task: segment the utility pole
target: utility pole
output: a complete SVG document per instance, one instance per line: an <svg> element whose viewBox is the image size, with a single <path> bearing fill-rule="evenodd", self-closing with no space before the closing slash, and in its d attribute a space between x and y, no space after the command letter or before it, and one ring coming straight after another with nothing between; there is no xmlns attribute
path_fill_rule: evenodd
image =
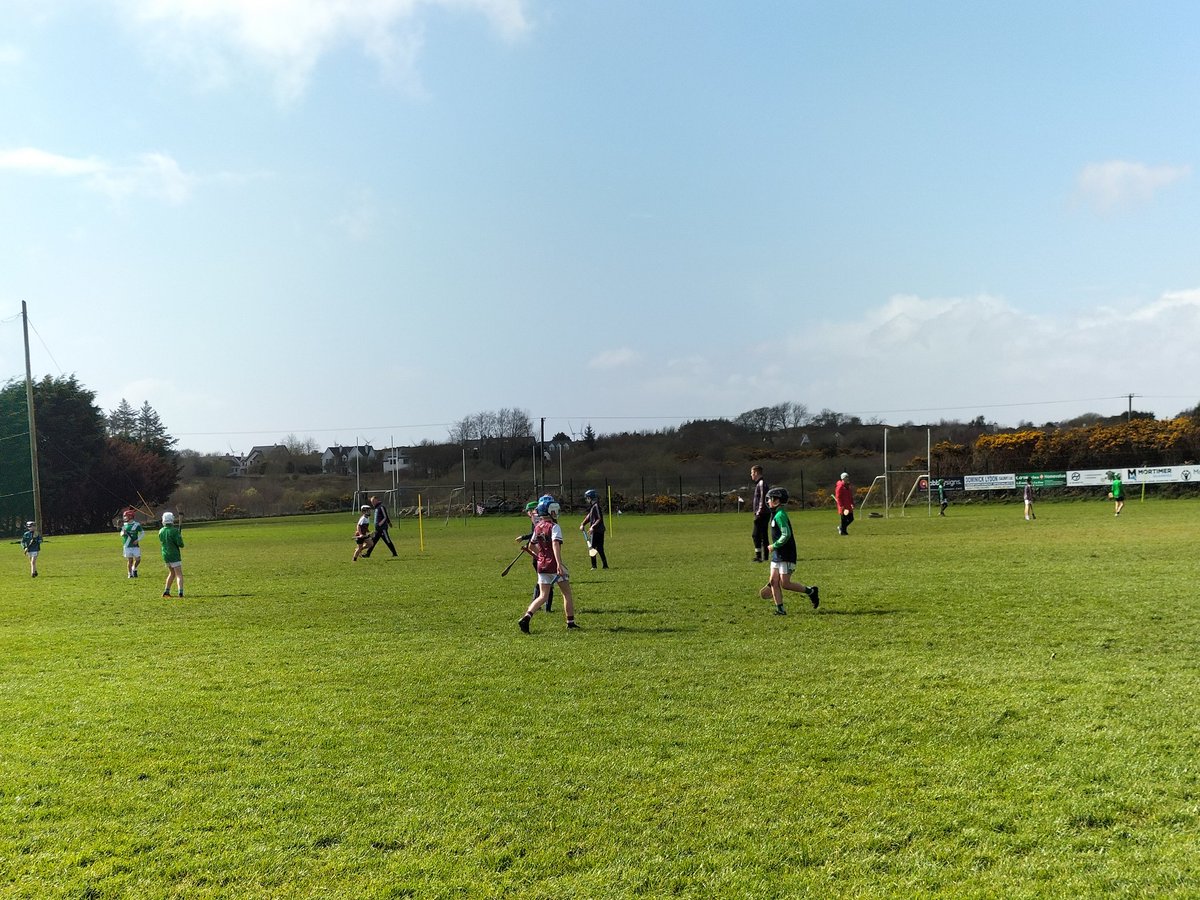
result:
<svg viewBox="0 0 1200 900"><path fill-rule="evenodd" d="M545 485L545 417L541 417L540 422L540 440L538 450L540 481L539 490L544 489Z"/></svg>
<svg viewBox="0 0 1200 900"><path fill-rule="evenodd" d="M40 533L43 526L37 448L37 437L35 411L33 394L28 329L28 320L26 303L21 301L26 373L26 387L31 463L31 484L33 493L35 532Z"/></svg>
<svg viewBox="0 0 1200 900"><path fill-rule="evenodd" d="M1131 393L1126 396L1128 396L1128 402L1127 423L1131 422L1132 416L1132 401L1135 396L1141 396Z"/></svg>

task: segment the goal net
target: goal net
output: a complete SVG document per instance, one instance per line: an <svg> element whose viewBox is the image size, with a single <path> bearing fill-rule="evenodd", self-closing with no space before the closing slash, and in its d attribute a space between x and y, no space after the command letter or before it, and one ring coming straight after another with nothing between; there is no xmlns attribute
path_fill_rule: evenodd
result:
<svg viewBox="0 0 1200 900"><path fill-rule="evenodd" d="M907 470L894 470L885 475L879 475L874 478L861 503L857 504L858 510L865 510L873 502L876 509L882 510L882 516L888 517L892 510L898 510L899 516L904 516L909 505L922 480L928 481L929 475L925 471Z"/></svg>
<svg viewBox="0 0 1200 900"><path fill-rule="evenodd" d="M356 509L369 502L372 497L379 499L387 507L393 519L422 517L427 520L440 519L447 523L453 518L466 518L473 514L468 499L464 499L465 490L462 486L408 486L382 489L362 489L356 492L354 503Z"/></svg>

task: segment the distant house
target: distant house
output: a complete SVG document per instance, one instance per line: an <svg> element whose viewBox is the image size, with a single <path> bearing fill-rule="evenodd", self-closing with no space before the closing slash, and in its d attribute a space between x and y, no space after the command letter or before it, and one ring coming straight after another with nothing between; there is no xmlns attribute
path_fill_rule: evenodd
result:
<svg viewBox="0 0 1200 900"><path fill-rule="evenodd" d="M329 446L321 456L322 472L326 474L349 474L353 472L358 461L370 462L376 459L378 453L369 445L343 446Z"/></svg>
<svg viewBox="0 0 1200 900"><path fill-rule="evenodd" d="M253 447L246 455L234 454L227 454L224 458L230 463L230 470L228 474L233 477L239 477L254 473L257 467L269 461L276 460L282 460L290 457L290 452L285 445L261 445Z"/></svg>
<svg viewBox="0 0 1200 900"><path fill-rule="evenodd" d="M385 449L380 452L383 462L383 471L386 473L409 470L413 464L408 448L402 448L394 447Z"/></svg>

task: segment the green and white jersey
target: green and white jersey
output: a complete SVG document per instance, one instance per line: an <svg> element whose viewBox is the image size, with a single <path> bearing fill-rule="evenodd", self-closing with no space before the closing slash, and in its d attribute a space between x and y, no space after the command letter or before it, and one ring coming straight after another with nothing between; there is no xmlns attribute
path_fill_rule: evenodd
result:
<svg viewBox="0 0 1200 900"><path fill-rule="evenodd" d="M144 535L144 528L141 523L134 521L130 521L123 524L120 532L124 549L139 547L140 541Z"/></svg>

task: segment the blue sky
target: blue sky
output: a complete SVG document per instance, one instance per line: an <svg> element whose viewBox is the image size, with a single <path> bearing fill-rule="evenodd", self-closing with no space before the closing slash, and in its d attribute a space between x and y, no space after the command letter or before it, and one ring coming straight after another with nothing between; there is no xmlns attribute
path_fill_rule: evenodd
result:
<svg viewBox="0 0 1200 900"><path fill-rule="evenodd" d="M1200 5L1189 3L757 3L608 0L5 0L0 26L0 377L23 377L19 303L29 304L34 375L75 374L105 409L149 401L184 448L218 452L300 436L327 443L443 440L451 423L478 411L523 407L553 431L649 429L790 401L892 423L985 417L1006 425L1123 412L1129 403L1165 418L1200 402L1200 194L1197 179Z"/></svg>

